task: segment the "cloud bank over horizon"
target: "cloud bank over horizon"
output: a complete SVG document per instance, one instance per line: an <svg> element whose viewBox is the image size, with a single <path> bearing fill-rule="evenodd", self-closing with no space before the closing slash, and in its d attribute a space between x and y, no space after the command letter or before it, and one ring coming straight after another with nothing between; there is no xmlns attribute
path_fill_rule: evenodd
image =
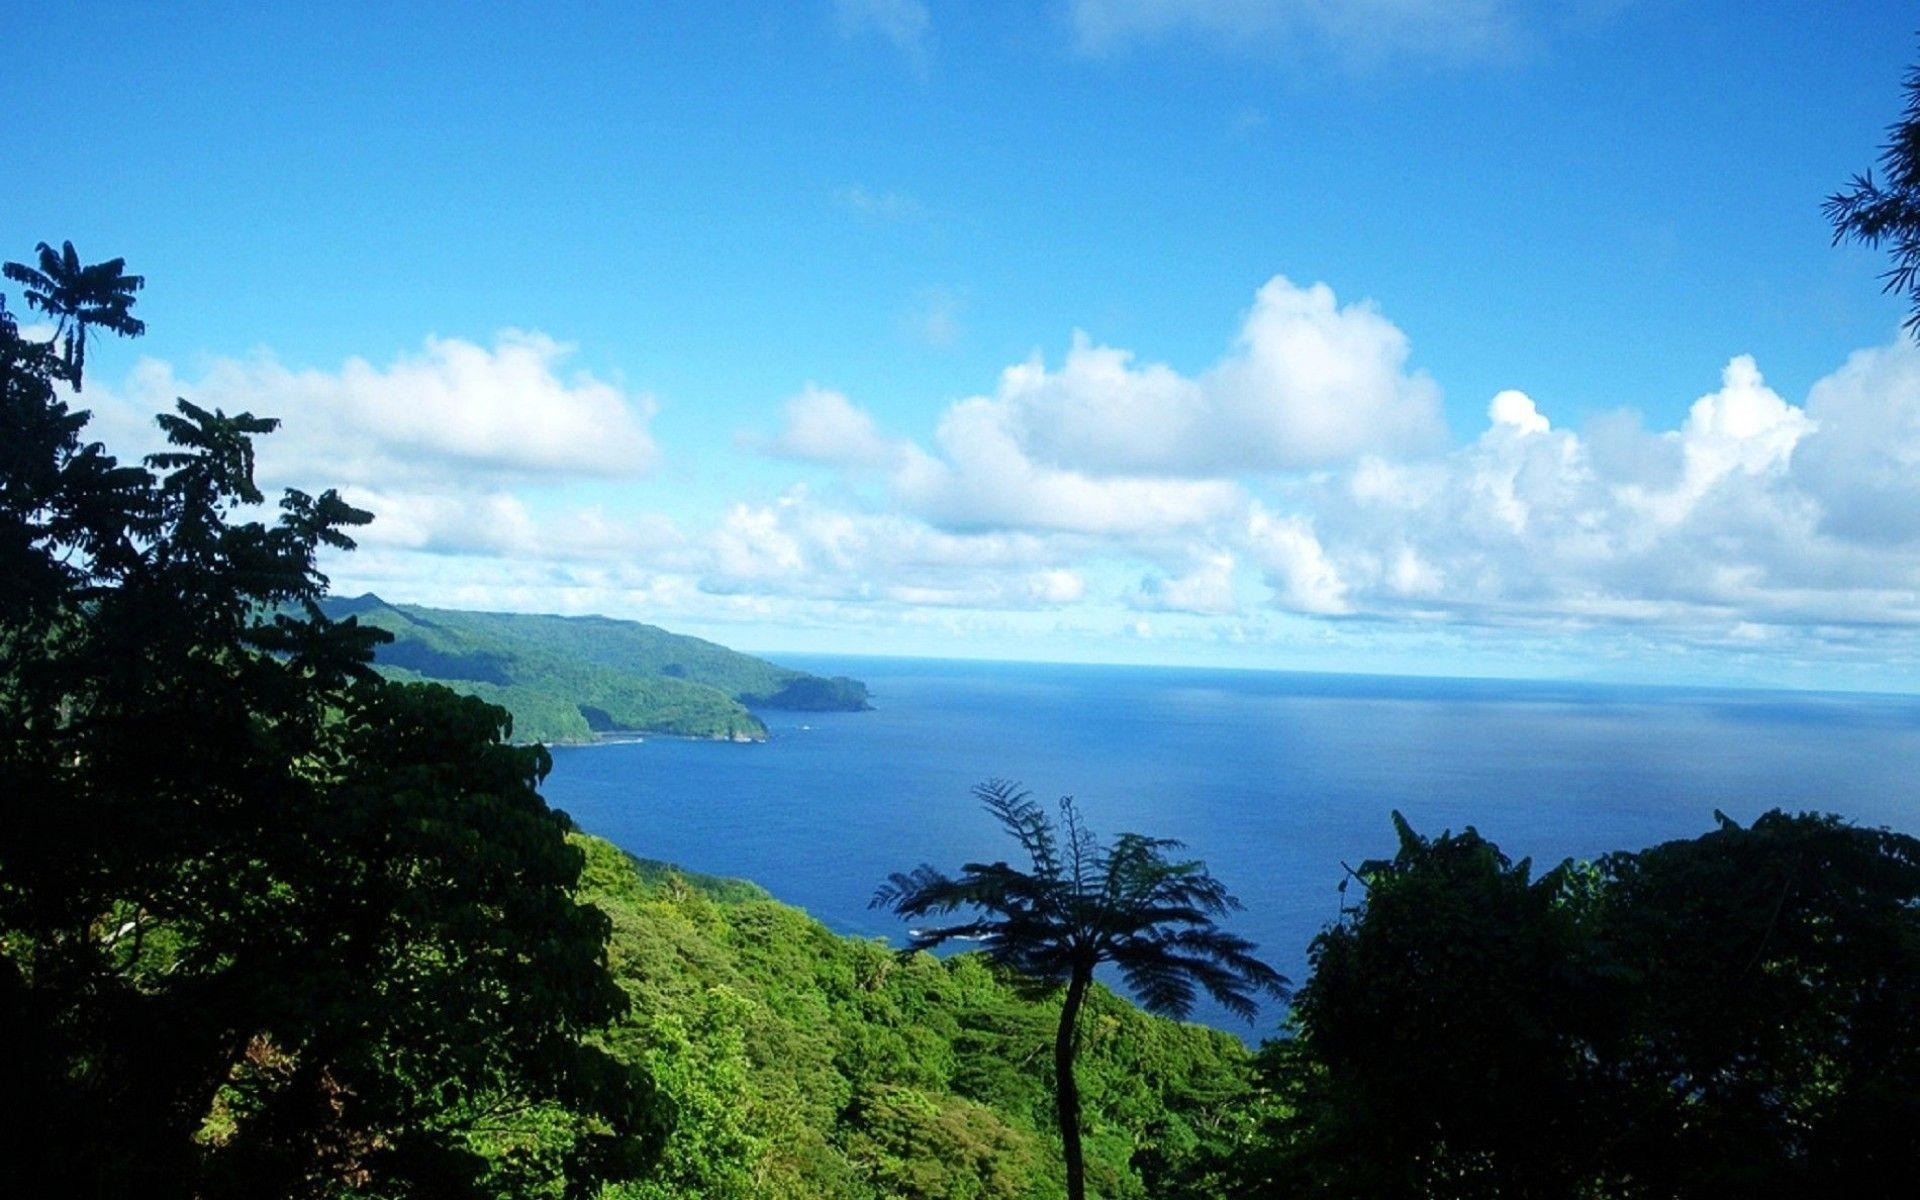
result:
<svg viewBox="0 0 1920 1200"><path fill-rule="evenodd" d="M328 564L343 591L370 588L420 602L629 616L712 628L734 623L801 644L824 631L889 633L897 645L1074 643L1118 658L1180 656L1182 646L1228 647L1251 662L1338 661L1343 646L1414 657L1436 647L1456 663L1480 646L1506 653L1578 639L1588 654L1686 673L1719 656L1760 673L1912 664L1920 636L1920 351L1904 338L1856 352L1794 402L1772 389L1753 355L1734 354L1672 429L1650 429L1625 408L1564 429L1547 403L1515 389L1488 398L1484 426L1464 442L1446 436L1440 383L1416 367L1410 338L1377 306L1277 276L1261 287L1213 362L1187 373L1076 331L1057 361L1039 352L1004 368L990 390L952 400L917 429L892 429L858 399L817 381L765 406L767 426L738 440L734 495L674 496L674 446L655 443L656 399L566 367L571 348L539 332L503 331L490 346L439 337L384 367L353 359L332 370L286 367L268 353L209 361L191 378L153 359L84 396L111 448L124 452L171 398L283 417L283 429L260 445L265 486L336 487L378 516L357 553Z"/></svg>

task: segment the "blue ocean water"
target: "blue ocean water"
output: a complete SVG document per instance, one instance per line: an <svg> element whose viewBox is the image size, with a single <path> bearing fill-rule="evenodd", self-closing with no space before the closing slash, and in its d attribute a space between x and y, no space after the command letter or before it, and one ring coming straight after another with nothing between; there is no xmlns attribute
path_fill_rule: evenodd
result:
<svg viewBox="0 0 1920 1200"><path fill-rule="evenodd" d="M1231 927L1261 944L1263 957L1297 981L1306 978L1309 940L1339 913L1342 866L1393 853L1390 811L1398 808L1423 833L1473 825L1515 858L1530 855L1539 866L1706 832L1716 807L1743 823L1772 807L1837 812L1859 823L1920 832L1920 698L1147 668L781 656L779 661L820 673L854 675L871 685L875 712L765 715L770 741L743 745L672 739L557 749L545 794L583 827L637 854L709 873L749 878L843 933L900 939L905 927L866 904L886 874L927 861L943 868L1018 855L968 793L990 776L1019 780L1042 799L1074 794L1087 823L1103 835L1126 830L1182 839L1246 904ZM1253 1038L1273 1033L1282 1013L1271 1007L1253 1027L1209 1006L1194 1016Z"/></svg>

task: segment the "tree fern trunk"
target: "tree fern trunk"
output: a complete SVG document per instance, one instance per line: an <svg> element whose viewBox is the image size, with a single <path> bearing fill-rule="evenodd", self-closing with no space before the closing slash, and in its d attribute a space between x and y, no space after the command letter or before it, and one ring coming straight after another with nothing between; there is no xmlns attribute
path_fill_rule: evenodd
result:
<svg viewBox="0 0 1920 1200"><path fill-rule="evenodd" d="M1056 1037L1055 1058L1056 1105L1065 1160L1068 1200L1085 1200L1085 1169L1081 1140L1079 1095L1074 1074L1077 1016L1091 981L1091 973L1076 969L1070 980L1063 1005Z"/></svg>

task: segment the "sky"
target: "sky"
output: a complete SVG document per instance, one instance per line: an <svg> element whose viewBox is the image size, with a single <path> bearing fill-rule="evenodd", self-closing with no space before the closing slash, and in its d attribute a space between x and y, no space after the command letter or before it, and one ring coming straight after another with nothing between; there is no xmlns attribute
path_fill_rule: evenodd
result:
<svg viewBox="0 0 1920 1200"><path fill-rule="evenodd" d="M1834 245L1820 202L1876 161L1920 45L1920 4L1569 0L805 0L776 4L48 6L0 1L0 38L17 47L2 83L0 258L71 238L85 260L123 257L143 277L144 339L98 343L81 400L110 450L152 451L152 417L179 398L283 419L259 449L262 484L340 491L377 515L354 552L325 562L336 591L432 605L632 617L750 649L1877 690L1920 688L1920 355L1871 249Z"/></svg>

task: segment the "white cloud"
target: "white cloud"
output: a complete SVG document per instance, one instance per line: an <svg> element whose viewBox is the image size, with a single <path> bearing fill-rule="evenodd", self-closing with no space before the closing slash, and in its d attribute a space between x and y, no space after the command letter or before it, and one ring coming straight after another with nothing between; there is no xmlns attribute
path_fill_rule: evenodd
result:
<svg viewBox="0 0 1920 1200"><path fill-rule="evenodd" d="M1817 383L1811 391L1806 412L1816 428L1794 448L1793 470L1822 505L1821 530L1852 542L1890 546L1920 542L1920 346L1904 337L1889 346L1855 352L1838 371Z"/></svg>
<svg viewBox="0 0 1920 1200"><path fill-rule="evenodd" d="M846 395L811 384L787 401L781 430L760 449L844 472L822 486L665 517L625 484L654 457L649 400L565 367L566 348L536 334L503 334L491 347L441 339L384 368L355 360L332 372L289 369L268 353L214 362L189 380L167 364L144 360L124 382L95 382L81 399L102 416L96 435L124 456L139 452L123 435L181 394L200 404L286 417L286 427L259 445L264 486L337 487L379 516L360 553L329 567L345 584L449 603L609 612L681 621L789 621L808 628L978 629L999 621L1116 631L1149 613L1153 637L1330 638L1350 647L1417 629L1460 639L1494 627L1551 640L1598 629L1621 654L1689 648L1817 663L1908 656L1920 648L1920 348L1904 340L1855 354L1796 405L1769 386L1752 357L1735 357L1674 428L1650 429L1624 412L1568 428L1550 421L1551 400L1507 389L1490 398L1482 431L1465 445L1435 447L1437 387L1407 367L1407 339L1379 311L1277 279L1262 289L1231 350L1193 375L1078 338L1057 369L1036 359L1007 368L994 391L949 405L924 446L891 434Z"/></svg>
<svg viewBox="0 0 1920 1200"><path fill-rule="evenodd" d="M1162 363L1137 364L1128 351L1102 346L1077 333L1061 368L1051 371L1038 356L1004 370L994 394L962 400L948 408L935 431L935 454L910 446L901 452L892 475L892 493L903 506L943 527L1057 530L1120 537L1156 535L1214 525L1244 513L1247 495L1232 476L1334 465L1362 453L1418 453L1440 437L1439 390L1424 374L1407 372L1407 338L1369 304L1341 306L1325 285L1301 288L1278 276L1259 290L1232 349L1208 370L1191 378ZM868 447L877 462L880 439L855 429L846 443ZM850 423L836 405L838 424Z"/></svg>
<svg viewBox="0 0 1920 1200"><path fill-rule="evenodd" d="M1879 517L1915 495L1908 464L1920 464L1920 351L1904 343L1859 355L1813 389L1807 409L1789 403L1768 387L1751 357L1729 361L1718 389L1697 399L1679 429L1653 434L1615 417L1582 434L1553 428L1528 396L1503 392L1489 407L1489 425L1477 441L1437 458L1407 464L1372 458L1314 483L1292 498L1303 526L1279 539L1284 566L1273 581L1279 603L1305 611L1349 611L1387 616L1447 616L1474 622L1632 624L1686 629L1920 622L1920 565L1895 545L1920 531Z"/></svg>
<svg viewBox="0 0 1920 1200"><path fill-rule="evenodd" d="M1292 611L1331 616L1351 611L1346 598L1347 586L1306 519L1297 515L1275 516L1256 506L1250 517L1246 533L1250 552L1266 573L1277 604Z"/></svg>
<svg viewBox="0 0 1920 1200"><path fill-rule="evenodd" d="M1451 63L1496 59L1512 53L1520 39L1519 23L1505 0L1131 0L1070 0L1069 16L1080 50L1093 55L1113 54L1138 44L1185 37L1234 51L1261 55L1324 56L1350 66L1373 66L1397 58Z"/></svg>
<svg viewBox="0 0 1920 1200"><path fill-rule="evenodd" d="M1086 594L1086 585L1084 579L1074 571L1057 568L1032 574L1027 578L1027 592L1035 602L1047 605L1062 605L1074 603Z"/></svg>
<svg viewBox="0 0 1920 1200"><path fill-rule="evenodd" d="M585 373L563 371L570 348L542 334L506 331L489 347L455 339L428 338L421 351L381 367L353 358L334 371L289 368L268 352L213 360L196 377L184 377L170 364L143 358L119 385L97 383L81 397L96 412L96 433L127 458L161 448L153 417L182 395L200 406L281 418L279 430L256 441L256 473L263 490L338 488L349 502L374 514L373 524L351 532L368 561L415 562L420 581L460 559L559 563L680 555L684 538L672 522L656 514L565 503L567 486L586 480L630 479L645 473L658 455L648 427L655 404ZM362 570L359 556L348 559L350 573Z"/></svg>
<svg viewBox="0 0 1920 1200"><path fill-rule="evenodd" d="M1195 376L1078 337L1057 370L1036 357L1005 370L995 391L948 407L928 449L887 437L843 396L821 393L792 409L784 444L849 467L884 464L884 495L905 525L964 540L1024 533L1057 557L1045 569L1104 575L1109 587L1082 590L1076 603L1116 602L1136 610L1218 616L1241 611L1241 569L1263 580L1271 604L1287 612L1487 625L1668 627L1725 641L1734 625L1920 623L1920 565L1887 548L1920 537L1920 485L1920 351L1904 343L1856 356L1798 407L1768 387L1752 357L1736 356L1676 429L1648 432L1627 414L1606 415L1581 431L1557 428L1531 395L1508 389L1490 399L1485 429L1473 442L1436 453L1438 387L1407 367L1406 337L1371 305L1340 306L1329 289L1276 279L1261 290L1232 351ZM884 569L868 579L868 594L931 603L1017 603L1017 582L919 584L889 593ZM871 542L831 569L849 579ZM806 571L829 560L815 535Z"/></svg>
<svg viewBox="0 0 1920 1200"><path fill-rule="evenodd" d="M1550 423L1538 410L1532 399L1524 393L1516 390L1506 390L1497 394L1490 403L1488 410L1488 418L1493 425L1510 429L1520 434L1545 433L1551 428Z"/></svg>
<svg viewBox="0 0 1920 1200"><path fill-rule="evenodd" d="M782 429L767 449L776 456L830 465L853 467L879 466L897 459L904 451L900 444L882 437L871 415L854 405L844 394L810 383L786 403Z"/></svg>
<svg viewBox="0 0 1920 1200"><path fill-rule="evenodd" d="M899 515L849 512L818 503L804 488L795 488L770 505L738 504L729 509L702 549L701 588L720 595L752 594L888 604L991 608L1030 608L1071 604L1085 596L1085 580L1061 563L1075 548L1059 540L1025 533L948 533Z"/></svg>
<svg viewBox="0 0 1920 1200"><path fill-rule="evenodd" d="M657 452L648 425L656 407L650 397L626 392L585 372L560 373L573 348L542 334L507 330L489 348L458 339L427 338L421 352L380 367L355 357L333 371L288 368L264 350L245 359L217 358L197 378L182 379L169 364L144 359L103 407L118 405L143 426L182 395L205 407L281 418L281 429L259 445L261 479L269 484L394 486L396 481L636 476L652 466Z"/></svg>
<svg viewBox="0 0 1920 1200"><path fill-rule="evenodd" d="M1135 592L1128 599L1130 606L1147 611L1182 612L1201 615L1226 615L1238 612L1240 606L1234 590L1235 556L1230 552L1217 550L1203 553L1189 571L1178 576L1152 575L1143 579Z"/></svg>
<svg viewBox="0 0 1920 1200"><path fill-rule="evenodd" d="M1364 452L1409 452L1436 445L1440 435L1439 388L1423 373L1407 371L1410 344L1403 333L1368 303L1342 306L1324 283L1301 288L1278 276L1260 288L1230 351L1199 377L1186 377L1165 364L1136 365L1132 354L1077 335L1060 370L1050 372L1038 356L1004 372L994 399L1005 412L1005 422L1036 459L1091 471L1143 471L1191 475L1296 469L1339 462Z"/></svg>
<svg viewBox="0 0 1920 1200"><path fill-rule="evenodd" d="M956 528L1040 529L1120 536L1176 530L1212 522L1242 506L1241 490L1230 481L1137 477L1105 478L1035 463L1006 422L1004 406L979 397L953 406L942 420L935 437L945 458L914 452L893 477L893 493L911 509L941 525Z"/></svg>
<svg viewBox="0 0 1920 1200"><path fill-rule="evenodd" d="M376 515L373 523L353 534L362 545L441 554L476 554L518 559L571 561L648 558L680 553L686 539L674 522L654 512L613 514L600 507L575 508L547 518L538 517L519 496L509 491L396 489L350 485L342 491L347 501Z"/></svg>
<svg viewBox="0 0 1920 1200"><path fill-rule="evenodd" d="M1752 357L1744 355L1732 359L1724 370L1721 390L1697 399L1679 433L1685 467L1684 488L1689 495L1697 498L1729 474L1761 475L1784 469L1798 441L1815 427L1803 411L1792 406L1767 387Z"/></svg>
<svg viewBox="0 0 1920 1200"><path fill-rule="evenodd" d="M1236 353L1223 360L1203 381L1226 421L1218 437L1249 436L1252 443L1245 466L1307 466L1342 460L1366 450L1416 450L1436 445L1440 432L1438 386L1424 373L1405 371L1410 349L1407 337L1368 302L1340 307L1331 289L1321 282L1302 289L1277 276L1262 287L1242 329Z"/></svg>

